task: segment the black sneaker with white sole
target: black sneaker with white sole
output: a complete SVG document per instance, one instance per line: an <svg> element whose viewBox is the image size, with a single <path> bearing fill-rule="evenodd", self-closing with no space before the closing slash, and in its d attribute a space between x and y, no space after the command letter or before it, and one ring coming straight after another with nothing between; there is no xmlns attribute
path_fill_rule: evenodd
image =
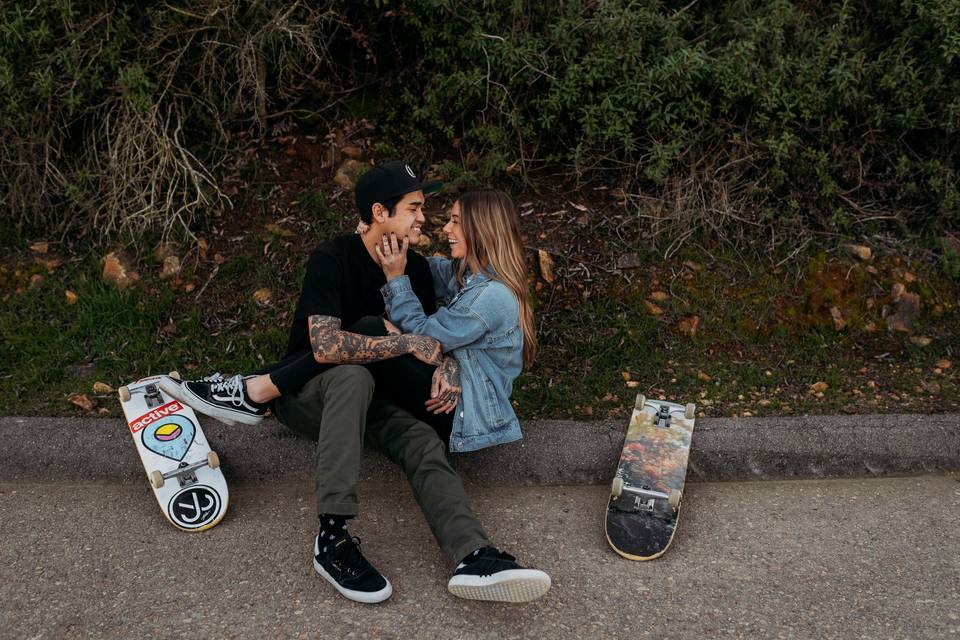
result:
<svg viewBox="0 0 960 640"><path fill-rule="evenodd" d="M197 411L215 418L229 425L239 423L254 425L260 422L269 408L269 404L255 402L247 396L245 378L239 374L219 381L188 381L180 384L181 400Z"/></svg>
<svg viewBox="0 0 960 640"><path fill-rule="evenodd" d="M160 381L159 385L162 390L170 396L182 402L186 402L184 390L183 386L187 381L167 376ZM225 379L219 371L197 380L193 380L189 382L203 382L210 383L221 382Z"/></svg>
<svg viewBox="0 0 960 640"><path fill-rule="evenodd" d="M491 547L483 547L468 555L458 566L448 583L448 590L456 596L469 599L518 603L530 601L541 597L550 589L551 579L545 572L520 566L515 557Z"/></svg>
<svg viewBox="0 0 960 640"><path fill-rule="evenodd" d="M336 588L342 595L351 600L363 603L379 603L390 597L392 593L392 584L361 554L359 538L345 535L333 540L323 541L317 536L314 547L314 569Z"/></svg>

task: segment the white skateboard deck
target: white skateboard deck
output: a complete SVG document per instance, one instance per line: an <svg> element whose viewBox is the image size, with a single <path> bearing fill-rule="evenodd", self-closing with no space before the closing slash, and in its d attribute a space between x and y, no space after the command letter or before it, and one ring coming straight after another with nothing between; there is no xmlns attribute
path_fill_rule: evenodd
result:
<svg viewBox="0 0 960 640"><path fill-rule="evenodd" d="M225 478L219 466L219 457L211 449L191 408L163 392L158 383L167 376L152 376L120 388L119 394L126 421L152 488L163 513L174 526L185 531L202 531L216 525L223 517L228 506L229 496Z"/></svg>

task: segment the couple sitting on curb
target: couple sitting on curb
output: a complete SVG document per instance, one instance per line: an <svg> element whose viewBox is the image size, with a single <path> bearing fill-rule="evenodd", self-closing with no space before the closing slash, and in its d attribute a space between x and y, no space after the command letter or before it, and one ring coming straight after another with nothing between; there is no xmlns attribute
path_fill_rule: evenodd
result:
<svg viewBox="0 0 960 640"><path fill-rule="evenodd" d="M200 412L230 423L258 424L268 408L290 429L316 440L315 475L319 530L314 542L314 568L343 595L358 602L380 602L392 595L391 583L362 556L358 539L349 535L346 522L358 514L357 484L363 445L376 449L403 468L434 536L455 567L447 589L459 597L520 603L543 596L552 584L546 572L521 567L514 557L495 548L472 511L461 480L448 462L446 448L459 453L518 440L523 436L510 401L513 381L535 356L535 329L516 211L508 195L494 191L465 193L451 208L445 228L452 259L425 258L407 248L420 240L425 195L439 188L440 182L421 182L408 164L390 161L363 174L354 189L361 220L359 235L340 236L320 244L310 256L284 359L250 375L225 378L217 374L195 381L164 380L163 390ZM438 310L438 298L447 304Z"/></svg>

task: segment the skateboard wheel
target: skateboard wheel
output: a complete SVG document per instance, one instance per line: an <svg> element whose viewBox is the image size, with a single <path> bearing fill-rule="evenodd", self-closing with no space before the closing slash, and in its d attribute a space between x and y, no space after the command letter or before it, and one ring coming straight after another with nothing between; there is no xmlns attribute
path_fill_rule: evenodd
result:
<svg viewBox="0 0 960 640"><path fill-rule="evenodd" d="M219 458L217 453L213 451L209 451L207 455L207 461L208 465L211 469L215 469L219 468L220 464Z"/></svg>
<svg viewBox="0 0 960 640"><path fill-rule="evenodd" d="M617 476L614 479L611 486L611 495L614 497L619 497L622 493L624 485L624 481L622 477Z"/></svg>
<svg viewBox="0 0 960 640"><path fill-rule="evenodd" d="M673 489L669 494L668 498L670 506L672 507L674 511L678 510L681 501L682 493L680 490Z"/></svg>
<svg viewBox="0 0 960 640"><path fill-rule="evenodd" d="M165 481L161 472L157 470L155 470L150 473L150 480L151 484L154 489L159 489L163 487L165 483Z"/></svg>
<svg viewBox="0 0 960 640"><path fill-rule="evenodd" d="M176 370L174 370L169 372L168 377L178 381L182 380L180 373Z"/></svg>
<svg viewBox="0 0 960 640"><path fill-rule="evenodd" d="M684 417L689 420L694 419L696 410L695 404L691 403L687 403L685 407Z"/></svg>
<svg viewBox="0 0 960 640"><path fill-rule="evenodd" d="M118 389L118 393L119 397L122 402L128 402L131 398L131 394L128 386L123 386Z"/></svg>
<svg viewBox="0 0 960 640"><path fill-rule="evenodd" d="M635 402L635 409L642 411L645 405L646 399L644 394L641 393L637 395Z"/></svg>

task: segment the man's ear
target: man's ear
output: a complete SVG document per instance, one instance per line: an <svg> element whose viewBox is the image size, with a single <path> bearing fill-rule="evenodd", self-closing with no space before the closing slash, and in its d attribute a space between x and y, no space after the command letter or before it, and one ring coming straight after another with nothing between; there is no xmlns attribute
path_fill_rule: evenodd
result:
<svg viewBox="0 0 960 640"><path fill-rule="evenodd" d="M388 209L379 203L372 204L372 219L379 223L383 224L387 219L389 217L389 213Z"/></svg>

